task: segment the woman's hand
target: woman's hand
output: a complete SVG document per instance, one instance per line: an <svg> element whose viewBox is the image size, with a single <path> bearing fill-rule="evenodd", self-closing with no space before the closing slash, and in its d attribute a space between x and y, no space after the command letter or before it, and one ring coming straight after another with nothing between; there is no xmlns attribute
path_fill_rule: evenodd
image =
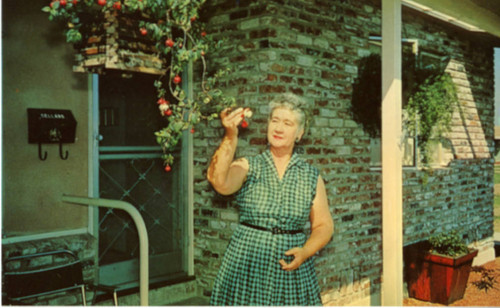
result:
<svg viewBox="0 0 500 308"><path fill-rule="evenodd" d="M243 120L245 112L249 112L250 108L240 108L233 111L229 108L224 109L220 115L222 124L226 131L221 143L212 158L207 173L207 178L217 192L223 195L229 195L234 193L240 189L246 179L249 168L248 161L244 159L233 160L238 141L238 126Z"/></svg>
<svg viewBox="0 0 500 308"><path fill-rule="evenodd" d="M279 262L282 267L282 269L288 271L292 271L298 268L307 258L307 254L304 249L304 248L299 247L295 247L285 252L286 257L287 256L293 256L294 258L290 263L286 263L284 259L281 259Z"/></svg>
<svg viewBox="0 0 500 308"><path fill-rule="evenodd" d="M324 181L320 175L318 178L316 190L316 196L312 205L310 214L311 230L311 234L309 238L306 242L303 247L299 248L300 247L293 248L284 253L287 256L294 255L294 260L288 264L283 260L279 261L283 269L288 271L296 269L308 258L312 256L329 242L332 236L333 230L333 221L329 210L328 203Z"/></svg>
<svg viewBox="0 0 500 308"><path fill-rule="evenodd" d="M249 110L251 109L247 108L244 108L240 107L233 111L231 108L227 108L222 111L220 115L221 121L222 124L225 129L227 134L232 137L237 136L238 134L238 127L242 121L244 117L244 113Z"/></svg>

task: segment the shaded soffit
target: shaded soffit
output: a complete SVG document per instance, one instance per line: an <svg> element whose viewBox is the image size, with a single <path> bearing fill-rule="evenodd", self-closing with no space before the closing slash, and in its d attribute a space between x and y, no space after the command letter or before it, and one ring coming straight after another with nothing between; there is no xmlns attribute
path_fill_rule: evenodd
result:
<svg viewBox="0 0 500 308"><path fill-rule="evenodd" d="M402 0L403 5L420 11L431 16L444 20L473 32L483 33L485 32L500 39L500 0Z"/></svg>

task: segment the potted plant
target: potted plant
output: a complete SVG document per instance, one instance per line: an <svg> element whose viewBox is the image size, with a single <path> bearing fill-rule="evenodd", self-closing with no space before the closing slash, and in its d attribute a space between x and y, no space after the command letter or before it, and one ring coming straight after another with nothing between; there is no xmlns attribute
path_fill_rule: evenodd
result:
<svg viewBox="0 0 500 308"><path fill-rule="evenodd" d="M477 254L477 250L469 249L461 236L455 231L443 233L430 237L428 241L418 243L407 248L405 255L405 260L406 278L409 296L420 300L447 305L462 298L464 294L470 272L473 259Z"/></svg>

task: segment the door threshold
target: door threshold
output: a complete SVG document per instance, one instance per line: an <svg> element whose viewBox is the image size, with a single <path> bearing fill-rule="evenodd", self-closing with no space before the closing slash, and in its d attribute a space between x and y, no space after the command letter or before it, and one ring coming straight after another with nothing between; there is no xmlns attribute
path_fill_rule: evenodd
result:
<svg viewBox="0 0 500 308"><path fill-rule="evenodd" d="M186 282L190 281L195 280L195 276L191 275L180 275L164 277L154 277L149 280L149 291L156 289L172 285ZM118 297L123 296L139 293L139 284L136 280L132 282L124 283L117 285L115 285L117 292ZM113 297L108 293L97 294L96 302L99 302L111 299Z"/></svg>

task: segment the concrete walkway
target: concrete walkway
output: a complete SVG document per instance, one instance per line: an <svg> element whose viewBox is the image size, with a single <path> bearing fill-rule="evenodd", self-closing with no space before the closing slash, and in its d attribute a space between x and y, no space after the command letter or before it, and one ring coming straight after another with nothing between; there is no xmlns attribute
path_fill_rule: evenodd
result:
<svg viewBox="0 0 500 308"><path fill-rule="evenodd" d="M198 296L196 297L188 298L188 299L165 305L168 306L208 306L209 304L209 298L204 296Z"/></svg>

